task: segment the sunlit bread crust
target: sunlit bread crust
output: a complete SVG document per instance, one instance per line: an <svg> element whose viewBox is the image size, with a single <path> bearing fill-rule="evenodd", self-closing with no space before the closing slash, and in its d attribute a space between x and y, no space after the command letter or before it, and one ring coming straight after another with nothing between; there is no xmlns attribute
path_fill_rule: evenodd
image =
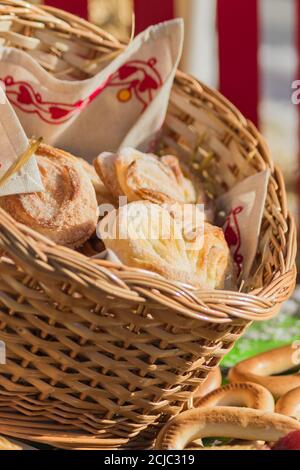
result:
<svg viewBox="0 0 300 470"><path fill-rule="evenodd" d="M296 367L297 365L299 354L295 348L291 345L278 348L258 355L245 360L241 362L231 369L229 373L229 379L231 383L238 382L251 382L260 384L269 390L275 398L279 398L287 393L291 390L300 387L300 373L294 374L284 375L284 373Z"/></svg>
<svg viewBox="0 0 300 470"><path fill-rule="evenodd" d="M154 155L149 154L145 154L130 148L121 150L118 154L104 153L99 156L94 162L95 168L99 176L113 196L117 199L121 196L126 196L129 202L144 200L159 204L176 202L183 203L195 203L197 198L195 189L192 182L183 175L177 158L168 156L160 159Z"/></svg>
<svg viewBox="0 0 300 470"><path fill-rule="evenodd" d="M129 204L110 214L101 222L99 231L102 239L107 249L111 249L125 265L155 272L171 280L177 281L204 289L222 289L225 284L225 280L232 268L230 252L221 229L205 223L203 239L199 239L199 249L196 240L195 245L184 239L182 231L182 225L175 220L167 209L159 205L143 201Z"/></svg>
<svg viewBox="0 0 300 470"><path fill-rule="evenodd" d="M215 390L222 386L222 375L220 367L216 367L215 369L210 372L204 381L197 389L193 396L194 403L201 398L205 396Z"/></svg>
<svg viewBox="0 0 300 470"><path fill-rule="evenodd" d="M186 448L188 444L196 440L211 437L219 437L239 439L253 441L260 441L275 442L293 431L300 430L300 423L291 418L274 413L251 409L231 407L215 407L211 408L200 408L187 411L180 414L171 420L161 431L157 439L155 447L158 450L182 450Z"/></svg>
<svg viewBox="0 0 300 470"><path fill-rule="evenodd" d="M218 406L232 406L237 407L237 406L261 410L268 411L274 411L275 404L273 396L267 389L260 385L246 382L248 383L240 383L228 384L215 390L198 400L195 400L194 405L196 408L200 408Z"/></svg>
<svg viewBox="0 0 300 470"><path fill-rule="evenodd" d="M41 145L36 156L38 165L45 190L45 192L7 196L0 198L0 206L5 210L17 221L35 230L58 244L74 248L80 247L95 231L97 223L97 203L95 191L89 178L75 157L65 152L46 145Z"/></svg>

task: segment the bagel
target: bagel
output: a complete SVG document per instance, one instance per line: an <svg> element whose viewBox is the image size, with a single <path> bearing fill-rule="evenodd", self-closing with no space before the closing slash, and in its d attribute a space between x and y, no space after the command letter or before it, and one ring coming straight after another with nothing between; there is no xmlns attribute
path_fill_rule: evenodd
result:
<svg viewBox="0 0 300 470"><path fill-rule="evenodd" d="M186 448L188 444L198 439L220 436L251 441L262 441L275 442L295 430L300 430L300 423L289 417L274 413L244 408L230 407L214 407L212 408L199 408L183 412L171 420L161 431L158 436L155 446L156 450L182 450Z"/></svg>
<svg viewBox="0 0 300 470"><path fill-rule="evenodd" d="M270 450L269 446L261 442L255 442L257 443L249 444L237 444L220 446L198 447L192 447L185 450L194 451L225 451L229 450L230 451L241 451L266 450Z"/></svg>
<svg viewBox="0 0 300 470"><path fill-rule="evenodd" d="M230 383L241 382L250 382L260 384L269 390L275 398L279 398L283 396L293 389L300 387L300 374L279 375L294 368L297 364L295 360L296 351L291 344L289 345L263 353L252 358L243 361L231 369L229 376Z"/></svg>
<svg viewBox="0 0 300 470"><path fill-rule="evenodd" d="M273 412L275 405L273 396L268 390L260 385L252 383L232 383L234 384L229 384L215 390L199 400L195 402L195 407L200 408L218 406L224 406L243 407Z"/></svg>
<svg viewBox="0 0 300 470"><path fill-rule="evenodd" d="M202 398L213 391L219 388L222 384L222 376L220 367L217 367L211 371L206 378L199 386L196 390L193 396L194 403L201 398Z"/></svg>
<svg viewBox="0 0 300 470"><path fill-rule="evenodd" d="M300 421L300 387L297 388L288 392L287 394L280 398L276 405L276 412L281 414L295 418Z"/></svg>

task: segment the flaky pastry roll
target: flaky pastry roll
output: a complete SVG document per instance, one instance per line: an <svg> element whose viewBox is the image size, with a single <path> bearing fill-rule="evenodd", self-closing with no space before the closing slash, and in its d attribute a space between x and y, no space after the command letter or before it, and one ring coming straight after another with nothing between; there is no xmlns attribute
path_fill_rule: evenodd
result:
<svg viewBox="0 0 300 470"><path fill-rule="evenodd" d="M95 190L98 205L103 204L109 204L114 205L115 201L111 194L104 184L100 177L96 171L93 165L81 158L76 159L81 165L83 169L89 177L92 183Z"/></svg>
<svg viewBox="0 0 300 470"><path fill-rule="evenodd" d="M225 240L222 230L205 223L204 228L204 234L196 230L196 238L187 237L183 230L183 225L178 218L174 218L169 210L157 204L143 201L131 203L107 215L100 224L99 231L102 239L107 249L111 249L125 265L155 272L171 280L177 281L204 289L224 288L225 279L231 268L231 259L229 249Z"/></svg>
<svg viewBox="0 0 300 470"><path fill-rule="evenodd" d="M24 194L7 196L0 198L0 206L17 221L33 229L57 243L73 248L80 247L96 230L98 209L95 191L89 177L78 162L76 158L65 152L46 145L41 145L36 155L37 161L45 191L38 193Z"/></svg>
<svg viewBox="0 0 300 470"><path fill-rule="evenodd" d="M129 202L133 202L141 200L147 200L156 204L177 202L182 203L196 203L196 192L191 181L183 176L177 157L167 157L160 159L154 155L150 154L145 154L130 148L121 150L118 154L104 153L99 156L94 162L95 169L111 194L116 198L122 196L126 196Z"/></svg>

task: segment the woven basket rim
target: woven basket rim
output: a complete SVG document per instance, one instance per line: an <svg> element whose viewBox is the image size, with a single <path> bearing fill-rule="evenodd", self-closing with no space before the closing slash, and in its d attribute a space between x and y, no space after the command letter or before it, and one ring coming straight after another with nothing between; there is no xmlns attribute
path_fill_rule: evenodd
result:
<svg viewBox="0 0 300 470"><path fill-rule="evenodd" d="M62 17L77 26L82 26L78 30L78 36L81 36L91 41L99 42L99 38L103 36L109 40L118 49L122 49L126 44L117 39L116 37L94 24L69 12L47 5L35 5L23 0L1 0L0 5L0 14L2 16L1 7L16 7L17 9L21 9L21 7L29 12L30 11L34 12L43 16L45 20L49 23L53 22L58 23L61 27L67 31L72 30L68 22L61 19ZM104 42L100 39L100 43ZM59 14L60 18L57 18ZM87 34L88 31L91 34ZM15 13L17 13L16 9Z"/></svg>
<svg viewBox="0 0 300 470"><path fill-rule="evenodd" d="M294 265L287 271L283 273L278 272L274 273L274 280L268 285L249 293L235 291L215 290L202 290L190 289L179 283L165 279L153 273L136 269L101 260L95 260L73 250L56 244L20 223L16 223L12 217L0 208L0 227L2 233L8 231L14 233L16 241L26 237L28 247L35 250L36 256L43 255L44 260L50 255L59 255L60 261L69 265L68 260L76 258L79 265L78 273L84 265L86 270L98 270L100 275L105 274L110 281L117 281L118 273L120 277L119 281L130 278L130 284L134 286L128 292L128 287L123 289L118 286L113 289L114 296L126 300L145 302L147 297L151 298L151 293L155 282L160 292L175 292L177 298L172 301L171 308L180 313L190 318L213 322L221 324L230 322L236 319L243 319L247 321L265 321L274 317L277 313L276 303L280 304L288 297L294 288L296 273L296 266ZM220 308L222 303L226 303L226 309L232 309L230 315L225 314L222 318L216 314L216 308ZM289 286L288 293L284 293L282 299L279 287L281 283ZM101 285L101 290L108 293L112 293L111 285L106 283ZM198 308L203 306L204 302L208 308L207 316L199 313ZM169 303L166 298L160 298L161 302ZM274 294L279 289L279 298ZM294 227L294 221L292 217L290 222ZM140 283L144 287L139 287Z"/></svg>

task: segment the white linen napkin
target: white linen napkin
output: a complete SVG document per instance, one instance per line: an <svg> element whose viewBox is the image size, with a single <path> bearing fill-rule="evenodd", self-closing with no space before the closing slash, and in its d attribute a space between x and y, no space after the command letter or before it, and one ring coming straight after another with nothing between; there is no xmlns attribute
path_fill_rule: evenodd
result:
<svg viewBox="0 0 300 470"><path fill-rule="evenodd" d="M7 96L14 108L28 137L35 135L42 136L45 142L81 156L90 161L103 151L117 151L121 146L144 147L150 141L163 124L165 117L173 81L182 52L183 40L183 21L178 19L151 27L135 38L127 48L104 69L91 78L80 81L70 81L57 79L41 67L34 58L24 51L6 47L0 48L0 78L5 84Z"/></svg>
<svg viewBox="0 0 300 470"><path fill-rule="evenodd" d="M219 224L223 225L224 234L231 251L239 280L247 280L249 274L253 265L258 245L259 237L265 206L270 175L270 171L266 170L249 177L237 184L234 188L216 200L217 211L224 214L225 223L219 220Z"/></svg>
<svg viewBox="0 0 300 470"><path fill-rule="evenodd" d="M4 90L0 86L0 142L1 146L0 157L0 177L2 177L15 161L25 152L29 145L28 139L12 107L6 97ZM35 156L32 156L26 164L8 180L0 186L0 196L23 193L38 192L44 190Z"/></svg>

